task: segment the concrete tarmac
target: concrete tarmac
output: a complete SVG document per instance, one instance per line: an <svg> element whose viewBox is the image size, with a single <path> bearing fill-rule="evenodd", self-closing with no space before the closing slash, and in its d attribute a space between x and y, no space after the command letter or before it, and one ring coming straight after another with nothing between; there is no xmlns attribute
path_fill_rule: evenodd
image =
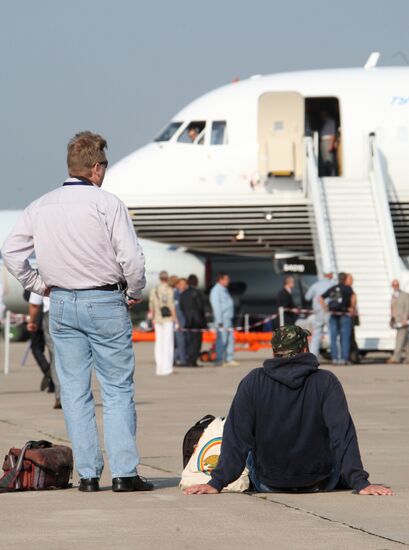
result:
<svg viewBox="0 0 409 550"><path fill-rule="evenodd" d="M206 413L225 416L240 378L270 355L268 351L236 354L241 366L234 368L176 369L177 374L166 377L155 377L152 344L137 344L135 348L137 360L136 381L136 397L138 417L138 444L141 456L140 473L154 482L156 490L150 493L111 493L108 463L102 479L103 491L86 495L77 491L78 477L74 472L74 488L62 491L29 492L0 495L0 550L21 550L27 546L50 550L200 549L237 550L250 548L288 550L298 549L331 550L393 550L409 546L409 365L366 364L333 369L343 384L357 429L363 461L372 482L390 485L397 494L393 497L358 496L349 491L308 495L275 494L271 495L227 494L184 497L178 487L182 463L182 440L187 429ZM48 439L54 442L68 442L62 412L52 409L53 395L39 392L40 372L31 356L24 367L19 366L27 344L11 345L12 368L9 375L0 374L0 452L4 455L10 446L22 446L28 439ZM102 409L100 393L95 382L95 396L98 421L102 431Z"/></svg>

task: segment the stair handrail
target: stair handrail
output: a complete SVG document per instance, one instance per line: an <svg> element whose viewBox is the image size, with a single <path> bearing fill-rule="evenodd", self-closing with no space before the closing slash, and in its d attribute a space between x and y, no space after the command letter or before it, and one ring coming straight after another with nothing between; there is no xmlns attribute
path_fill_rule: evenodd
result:
<svg viewBox="0 0 409 550"><path fill-rule="evenodd" d="M369 138L370 168L375 208L385 255L386 264L390 280L394 279L399 277L401 270L401 262L397 245L389 203L387 191L387 185L383 169L379 150L377 146L375 134L370 134Z"/></svg>
<svg viewBox="0 0 409 550"><path fill-rule="evenodd" d="M306 183L305 187L307 194L311 199L313 207L316 229L316 236L314 246L317 269L320 276L324 273L332 272L336 273L336 262L333 247L332 237L330 228L328 211L322 181L319 177L318 172L318 164L316 155L314 149L313 138L305 136L305 171Z"/></svg>

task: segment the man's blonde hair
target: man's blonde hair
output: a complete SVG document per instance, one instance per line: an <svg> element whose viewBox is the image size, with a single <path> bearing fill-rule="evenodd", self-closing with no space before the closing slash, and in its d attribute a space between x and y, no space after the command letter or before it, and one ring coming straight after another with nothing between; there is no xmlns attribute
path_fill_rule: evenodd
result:
<svg viewBox="0 0 409 550"><path fill-rule="evenodd" d="M101 135L93 133L89 131L84 131L76 134L69 142L67 148L67 160L68 172L70 176L82 176L87 177L91 176L93 166L97 163L106 161L105 149L107 148L107 142Z"/></svg>

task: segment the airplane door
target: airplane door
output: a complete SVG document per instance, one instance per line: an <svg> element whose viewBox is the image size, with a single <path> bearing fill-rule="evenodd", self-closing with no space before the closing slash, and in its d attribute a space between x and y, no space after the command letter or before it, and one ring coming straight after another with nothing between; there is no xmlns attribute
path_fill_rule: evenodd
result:
<svg viewBox="0 0 409 550"><path fill-rule="evenodd" d="M291 176L298 180L302 179L303 163L304 109L304 98L298 92L268 92L260 96L258 106L258 137L259 153L258 160L260 177L280 176Z"/></svg>

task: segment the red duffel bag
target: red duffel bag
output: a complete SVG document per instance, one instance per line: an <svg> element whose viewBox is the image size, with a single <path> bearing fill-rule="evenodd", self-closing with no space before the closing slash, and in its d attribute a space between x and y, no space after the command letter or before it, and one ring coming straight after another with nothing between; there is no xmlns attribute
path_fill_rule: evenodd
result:
<svg viewBox="0 0 409 550"><path fill-rule="evenodd" d="M0 492L9 492L19 490L28 490L61 489L71 487L70 480L72 475L73 465L73 460L72 451L69 447L62 445L54 445L47 441L30 441L26 443L22 449L15 448L11 448L5 458L3 465L4 474L0 481Z"/></svg>

